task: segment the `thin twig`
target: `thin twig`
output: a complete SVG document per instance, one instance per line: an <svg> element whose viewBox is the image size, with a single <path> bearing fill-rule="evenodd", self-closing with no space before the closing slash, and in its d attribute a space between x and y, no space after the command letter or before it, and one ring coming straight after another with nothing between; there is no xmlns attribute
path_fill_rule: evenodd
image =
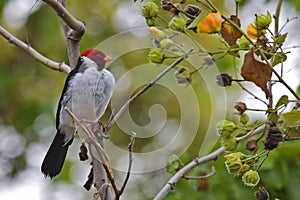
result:
<svg viewBox="0 0 300 200"><path fill-rule="evenodd" d="M212 168L211 172L205 175L201 176L183 176L183 178L188 179L196 179L194 180L201 179L205 179L210 177L216 174L216 171L213 165Z"/></svg>
<svg viewBox="0 0 300 200"><path fill-rule="evenodd" d="M265 104L267 107L268 105L265 101L258 97L256 95L246 88L239 82L237 82L238 84L242 89L243 90L253 97L253 98L258 100Z"/></svg>
<svg viewBox="0 0 300 200"><path fill-rule="evenodd" d="M58 15L59 16L67 23L70 28L74 30L80 34L83 35L85 31L85 27L84 23L78 20L72 16L69 12L62 4L55 0L42 0L49 5L55 10Z"/></svg>
<svg viewBox="0 0 300 200"><path fill-rule="evenodd" d="M129 155L129 163L126 177L125 178L124 182L120 190L119 191L118 196L117 194L116 199L120 199L119 198L123 193L128 182L131 172L132 165L133 159L132 153L133 149L133 146L135 141L136 133L132 132L132 135L130 141L128 145Z"/></svg>
<svg viewBox="0 0 300 200"><path fill-rule="evenodd" d="M110 129L123 113L128 107L131 102L132 102L144 93L150 88L163 77L172 69L181 62L189 55L187 54L184 55L180 57L170 65L166 68L159 74L149 83L134 95L128 100L124 104L119 110L108 123L108 124L105 128L105 134L107 134L108 133ZM190 48L189 53L193 51Z"/></svg>
<svg viewBox="0 0 300 200"><path fill-rule="evenodd" d="M24 50L28 53L34 58L38 61L51 69L59 71L64 71L62 72L68 73L71 71L70 67L63 62L61 63L56 62L44 56L38 52L33 48L29 45L20 40L14 36L1 26L0 27L0 35L2 35L7 41Z"/></svg>
<svg viewBox="0 0 300 200"><path fill-rule="evenodd" d="M61 22L64 32L66 38L68 54L69 62L72 69L76 66L78 58L80 55L80 41L83 34L84 33L77 33L77 31L76 30L72 30L69 24L68 24L61 18L60 17ZM66 7L66 0L58 0L59 3L64 7Z"/></svg>
<svg viewBox="0 0 300 200"><path fill-rule="evenodd" d="M169 180L163 187L159 192L154 199L155 200L162 200L168 193L170 191L174 188L177 182L187 173L197 166L204 163L208 162L212 160L216 160L219 156L225 152L225 147L223 146L216 150L202 157L197 158L192 161L186 165L173 175ZM248 138L263 131L265 127L264 125L263 125L259 127L251 131L250 131L245 135L235 139L238 141L240 141Z"/></svg>
<svg viewBox="0 0 300 200"><path fill-rule="evenodd" d="M285 136L284 141L291 141L296 140L300 140L300 137L286 137Z"/></svg>
<svg viewBox="0 0 300 200"><path fill-rule="evenodd" d="M277 36L279 32L278 33L279 29L279 18L281 9L282 1L283 0L279 0L277 6L276 10L275 15L274 31L275 36Z"/></svg>

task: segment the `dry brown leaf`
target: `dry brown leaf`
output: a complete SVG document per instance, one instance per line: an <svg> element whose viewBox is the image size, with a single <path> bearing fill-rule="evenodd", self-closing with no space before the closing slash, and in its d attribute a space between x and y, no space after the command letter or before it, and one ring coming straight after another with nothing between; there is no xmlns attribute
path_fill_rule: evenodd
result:
<svg viewBox="0 0 300 200"><path fill-rule="evenodd" d="M271 67L264 63L256 59L255 60L253 49L252 50L245 54L244 62L241 70L241 74L242 76L245 80L253 82L265 92L267 99L270 95L270 93L267 87L267 82L271 79L272 71Z"/></svg>
<svg viewBox="0 0 300 200"><path fill-rule="evenodd" d="M229 23L226 21L222 22L221 33L225 41L231 46L235 44L238 38L239 39L242 35L242 33L235 28ZM230 18L230 20L237 24L239 27L241 26L240 21L238 17L234 15L231 15Z"/></svg>

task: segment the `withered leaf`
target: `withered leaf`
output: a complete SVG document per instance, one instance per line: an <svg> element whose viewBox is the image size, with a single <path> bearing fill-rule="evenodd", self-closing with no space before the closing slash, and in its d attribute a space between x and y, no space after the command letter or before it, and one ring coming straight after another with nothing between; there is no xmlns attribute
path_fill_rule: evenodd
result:
<svg viewBox="0 0 300 200"><path fill-rule="evenodd" d="M221 33L225 41L231 46L235 44L236 44L237 39L239 39L242 35L243 34L239 31L228 22L227 21L223 21L225 22L222 22L221 31ZM231 22L232 21L240 27L241 26L240 21L238 17L234 15L231 15L230 18Z"/></svg>
<svg viewBox="0 0 300 200"><path fill-rule="evenodd" d="M244 62L242 67L241 70L241 74L242 76L245 80L253 82L265 92L267 98L271 95L267 87L267 82L271 79L272 71L271 67L264 63L256 59L255 60L253 49L252 50L245 54Z"/></svg>

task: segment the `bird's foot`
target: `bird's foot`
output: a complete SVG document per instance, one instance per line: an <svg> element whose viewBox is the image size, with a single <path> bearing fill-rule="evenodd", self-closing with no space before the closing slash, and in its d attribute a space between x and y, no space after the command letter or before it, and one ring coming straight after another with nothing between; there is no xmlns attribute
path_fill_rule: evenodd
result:
<svg viewBox="0 0 300 200"><path fill-rule="evenodd" d="M92 129L96 136L97 137L100 139L104 138L105 139L109 139L109 137L106 133L105 135L105 126L99 121L95 122L92 125Z"/></svg>

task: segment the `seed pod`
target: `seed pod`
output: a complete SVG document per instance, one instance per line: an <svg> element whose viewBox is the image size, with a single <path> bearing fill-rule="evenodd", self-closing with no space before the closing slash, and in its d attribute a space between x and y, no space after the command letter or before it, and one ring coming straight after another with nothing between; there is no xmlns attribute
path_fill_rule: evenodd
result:
<svg viewBox="0 0 300 200"><path fill-rule="evenodd" d="M232 78L229 74L225 73L221 73L223 74L219 74L216 76L217 82L216 81L217 85L224 87L229 86L230 86L232 82Z"/></svg>
<svg viewBox="0 0 300 200"><path fill-rule="evenodd" d="M248 141L246 145L246 149L252 152L256 152L258 149L258 145L257 140L253 139L252 139L248 140Z"/></svg>
<svg viewBox="0 0 300 200"><path fill-rule="evenodd" d="M279 143L283 141L283 137L281 131L280 132L279 128L275 127L271 127L268 132L268 133L267 137L263 140L264 148L267 150L272 150L277 147Z"/></svg>
<svg viewBox="0 0 300 200"><path fill-rule="evenodd" d="M243 114L247 109L247 107L245 103L243 102L237 102L235 106L233 107L240 113L238 114Z"/></svg>
<svg viewBox="0 0 300 200"><path fill-rule="evenodd" d="M192 16L197 17L202 11L200 8L194 5L189 4L184 10L185 12ZM188 14L187 17L189 17Z"/></svg>
<svg viewBox="0 0 300 200"><path fill-rule="evenodd" d="M255 194L256 200L269 200L269 195L268 191L263 187L260 187L258 191L255 192Z"/></svg>

